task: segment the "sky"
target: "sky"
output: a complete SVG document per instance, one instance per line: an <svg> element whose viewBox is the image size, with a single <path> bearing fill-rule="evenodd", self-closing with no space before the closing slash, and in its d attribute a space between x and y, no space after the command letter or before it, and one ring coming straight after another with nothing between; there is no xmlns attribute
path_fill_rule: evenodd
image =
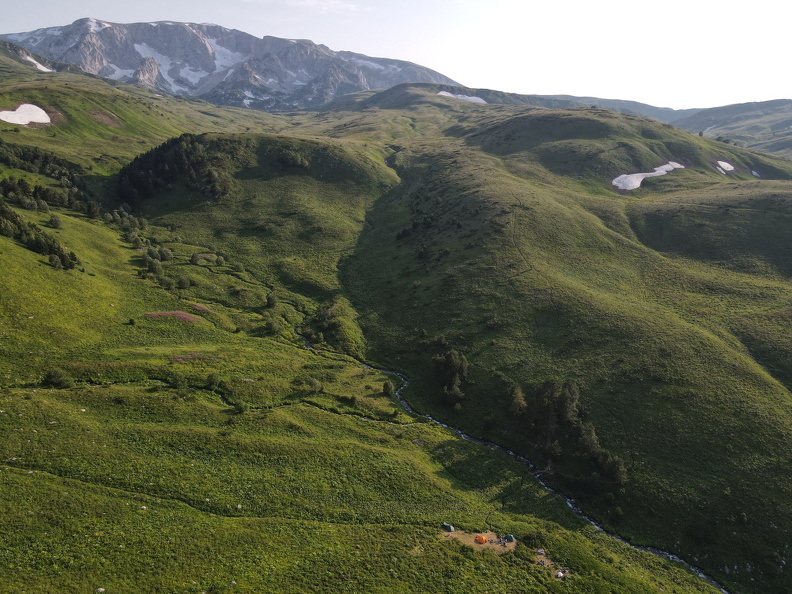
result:
<svg viewBox="0 0 792 594"><path fill-rule="evenodd" d="M431 68L470 88L485 88L524 94L562 94L637 101L675 109L712 107L745 102L792 98L792 83L783 64L788 56L788 23L777 0L758 0L745 4L732 1L674 0L647 2L620 0L581 1L529 0L137 0L119 3L100 0L26 0L0 13L0 33L13 33L68 24L85 16L118 23L145 22L164 20L215 24L256 35L308 39L334 50L348 50L373 56L406 60Z"/></svg>

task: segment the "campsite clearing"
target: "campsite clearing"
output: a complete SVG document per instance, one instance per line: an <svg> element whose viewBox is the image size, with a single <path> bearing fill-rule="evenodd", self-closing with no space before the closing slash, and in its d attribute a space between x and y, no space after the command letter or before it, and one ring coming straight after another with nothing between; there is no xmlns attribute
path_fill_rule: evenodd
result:
<svg viewBox="0 0 792 594"><path fill-rule="evenodd" d="M443 534L444 538L453 538L458 540L471 547L479 549L490 549L499 554L515 550L517 544L516 540L509 542L502 541L500 537L495 533L491 531L478 533L469 533L457 530L453 532L446 532ZM476 536L483 536L488 540L483 545L476 541Z"/></svg>

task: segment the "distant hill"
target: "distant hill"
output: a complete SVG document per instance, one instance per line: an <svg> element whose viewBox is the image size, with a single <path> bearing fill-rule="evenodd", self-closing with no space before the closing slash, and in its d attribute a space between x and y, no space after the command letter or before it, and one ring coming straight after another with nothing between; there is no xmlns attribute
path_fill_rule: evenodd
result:
<svg viewBox="0 0 792 594"><path fill-rule="evenodd" d="M771 101L745 103L700 110L696 113L680 119L673 120L671 124L693 132L700 132L706 137L723 139L745 146L779 154L788 158L792 157L792 100L783 99Z"/></svg>
<svg viewBox="0 0 792 594"><path fill-rule="evenodd" d="M603 99L594 97L582 97L566 95L554 95L550 97L572 101L576 103L588 106L592 106L603 107L629 115L637 115L668 123L684 117L692 116L700 111L700 109L690 109L678 110L670 108L658 107L638 102L626 100Z"/></svg>
<svg viewBox="0 0 792 594"><path fill-rule="evenodd" d="M351 52L337 52L307 40L284 39L268 36L258 38L247 33L209 24L166 22L119 24L84 18L66 26L41 29L30 32L0 35L4 39L54 60L76 65L86 72L115 80L139 84L164 93L189 97L201 97L218 104L273 110L318 107L345 93L368 89L381 89L405 82L431 82L457 84L452 80L430 69L405 61L373 57Z"/></svg>

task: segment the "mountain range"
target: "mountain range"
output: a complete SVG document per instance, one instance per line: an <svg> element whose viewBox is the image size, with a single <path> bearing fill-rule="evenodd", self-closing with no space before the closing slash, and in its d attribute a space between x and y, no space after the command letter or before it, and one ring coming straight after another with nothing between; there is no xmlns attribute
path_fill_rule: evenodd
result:
<svg viewBox="0 0 792 594"><path fill-rule="evenodd" d="M286 109L319 107L346 93L362 90L387 88L403 82L433 82L455 84L452 80L427 68L404 61L371 57L351 52L337 52L307 40L291 40L267 36L259 38L243 32L214 25L167 22L118 24L85 18L66 26L41 29L27 33L8 34L0 37L52 60L76 65L86 72L114 80L139 84L160 92L187 97L199 97L215 103L263 109Z"/></svg>
<svg viewBox="0 0 792 594"><path fill-rule="evenodd" d="M334 51L313 41L285 39L268 36L261 38L215 25L171 22L119 24L84 17L70 25L0 35L1 39L17 44L55 63L73 64L85 72L113 80L141 85L156 91L179 96L200 98L216 104L274 111L322 108L350 93L391 87L406 82L438 83L456 87L460 85L442 74L416 64L399 60L373 57L346 51ZM703 109L675 110L632 101L563 95L543 96L514 94L474 88L471 93L493 103L565 107L596 106L659 120L704 135L792 157L792 100L779 100Z"/></svg>
<svg viewBox="0 0 792 594"><path fill-rule="evenodd" d="M266 110L221 105L97 76L3 40L0 44L0 403L0 582L7 591L334 591L715 592L778 593L791 591L792 493L792 162L782 157L711 137L713 121L740 131L761 120L782 137L784 101L687 113L692 131L638 114L635 103L610 106L425 82L349 92L314 110ZM496 537L492 547L472 540L477 533Z"/></svg>

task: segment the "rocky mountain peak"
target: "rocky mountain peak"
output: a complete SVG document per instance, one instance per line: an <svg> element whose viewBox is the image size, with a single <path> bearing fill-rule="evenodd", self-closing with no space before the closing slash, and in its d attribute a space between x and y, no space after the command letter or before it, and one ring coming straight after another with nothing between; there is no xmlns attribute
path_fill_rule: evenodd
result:
<svg viewBox="0 0 792 594"><path fill-rule="evenodd" d="M200 97L221 104L268 109L286 109L319 107L343 94L362 90L386 88L406 82L456 83L439 73L410 62L372 57L350 52L337 52L308 40L292 40L266 36L262 38L216 25L168 22L117 24L84 17L67 26L42 29L30 32L0 35L0 39L5 39L53 60L74 64L89 73L124 82L143 85L158 91L181 96Z"/></svg>

